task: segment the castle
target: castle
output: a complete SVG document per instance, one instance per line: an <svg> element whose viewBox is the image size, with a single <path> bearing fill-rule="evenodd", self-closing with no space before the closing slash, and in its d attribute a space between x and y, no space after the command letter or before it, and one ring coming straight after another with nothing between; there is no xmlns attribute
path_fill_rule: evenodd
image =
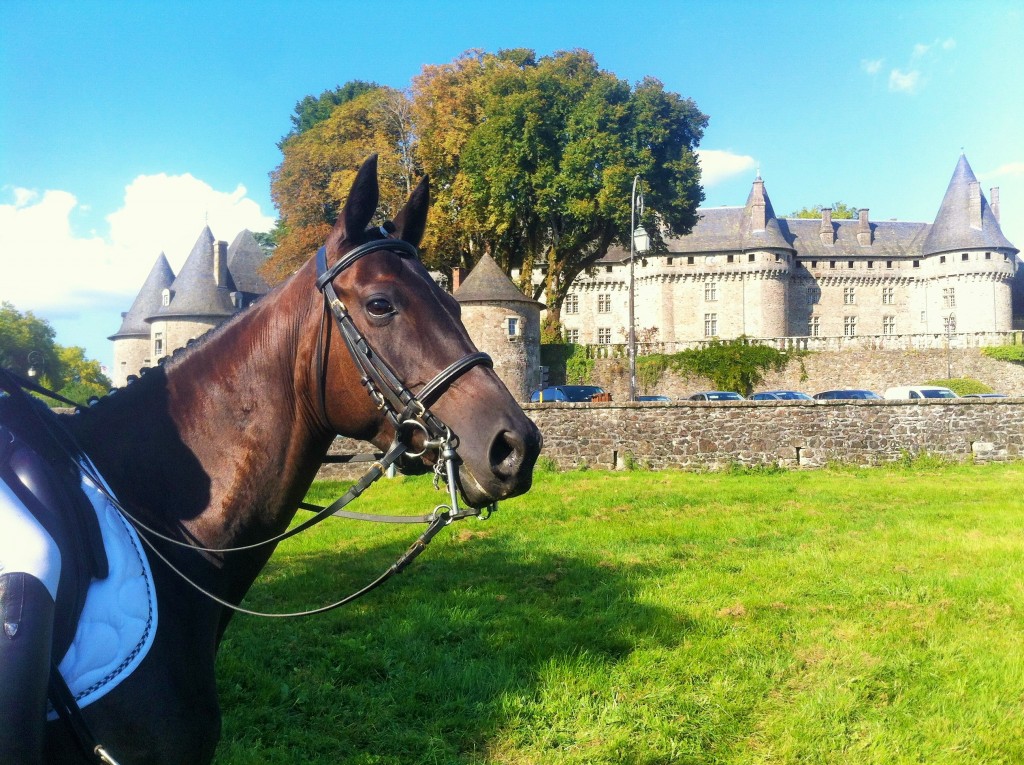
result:
<svg viewBox="0 0 1024 765"><path fill-rule="evenodd" d="M689 235L666 238L667 251L634 256L636 331L639 345L671 351L712 338L810 338L1011 332L1012 326L1011 288L1019 252L1000 230L998 187L986 198L965 156L960 156L933 223L870 220L868 209L860 209L858 220L834 220L825 208L820 219L780 218L775 214L762 178L756 177L744 207L701 208L699 221ZM615 248L574 282L560 310L566 341L587 344L626 343L628 320L629 251ZM534 284L541 285L544 276L538 268L533 275Z"/></svg>
<svg viewBox="0 0 1024 765"><path fill-rule="evenodd" d="M216 240L207 225L203 230L177 276L173 272L164 254L160 254L129 310L123 314L120 329L109 338L114 344L114 365L112 380L115 386L123 386L143 369L158 364L160 360L251 304L270 289L257 270L267 256L248 229L239 233L231 244Z"/></svg>

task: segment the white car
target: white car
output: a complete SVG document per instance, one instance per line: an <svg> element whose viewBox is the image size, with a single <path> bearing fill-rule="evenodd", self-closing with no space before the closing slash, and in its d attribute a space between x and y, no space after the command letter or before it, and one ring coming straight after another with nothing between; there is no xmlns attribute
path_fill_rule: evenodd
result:
<svg viewBox="0 0 1024 765"><path fill-rule="evenodd" d="M886 390L884 394L884 399L900 399L904 400L909 399L915 400L920 399L945 399L958 398L957 394L948 388L937 386L898 386Z"/></svg>

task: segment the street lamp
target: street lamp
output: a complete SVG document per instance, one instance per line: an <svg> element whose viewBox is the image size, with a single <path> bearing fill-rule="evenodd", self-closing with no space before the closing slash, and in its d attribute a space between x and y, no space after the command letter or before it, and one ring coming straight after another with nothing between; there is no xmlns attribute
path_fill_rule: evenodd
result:
<svg viewBox="0 0 1024 765"><path fill-rule="evenodd" d="M633 180L631 204L630 248L629 273L628 318L629 322L628 333L628 349L630 376L629 401L636 401L636 358L634 261L636 251L644 251L649 249L649 235L642 225L638 225L638 218L637 211L639 202L639 217L642 218L644 201L642 190L639 186L640 182L640 176L636 175Z"/></svg>
<svg viewBox="0 0 1024 765"><path fill-rule="evenodd" d="M951 344L952 336L956 328L956 322L955 315L951 313L946 319L947 359L947 381L952 379L951 370Z"/></svg>
<svg viewBox="0 0 1024 765"><path fill-rule="evenodd" d="M41 358L41 354L37 351L33 350L28 353L27 360L28 367L27 372L28 377L33 378L37 375L36 363L37 365Z"/></svg>

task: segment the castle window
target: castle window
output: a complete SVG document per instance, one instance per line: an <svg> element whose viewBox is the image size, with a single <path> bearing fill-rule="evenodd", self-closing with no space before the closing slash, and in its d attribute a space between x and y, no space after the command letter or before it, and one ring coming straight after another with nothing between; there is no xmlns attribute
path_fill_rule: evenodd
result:
<svg viewBox="0 0 1024 765"><path fill-rule="evenodd" d="M717 283L713 282L707 282L705 285L704 296L706 301L717 301Z"/></svg>
<svg viewBox="0 0 1024 765"><path fill-rule="evenodd" d="M610 313L611 309L611 294L598 294L598 313Z"/></svg>
<svg viewBox="0 0 1024 765"><path fill-rule="evenodd" d="M520 319L517 317L508 317L506 321L507 323L507 333L509 338L518 337L521 333L521 328Z"/></svg>
<svg viewBox="0 0 1024 765"><path fill-rule="evenodd" d="M846 316L844 319L844 336L849 337L856 336L856 325L857 321L856 317L850 316Z"/></svg>
<svg viewBox="0 0 1024 765"><path fill-rule="evenodd" d="M913 260L912 265L913 268L919 268L920 266L920 261L918 260Z"/></svg>
<svg viewBox="0 0 1024 765"><path fill-rule="evenodd" d="M598 329L598 344L611 344L611 328L603 327Z"/></svg>
<svg viewBox="0 0 1024 765"><path fill-rule="evenodd" d="M882 329L883 335L895 335L895 316L883 316Z"/></svg>
<svg viewBox="0 0 1024 765"><path fill-rule="evenodd" d="M867 268L869 269L873 269L873 261L867 261Z"/></svg>
<svg viewBox="0 0 1024 765"><path fill-rule="evenodd" d="M579 329L567 329L566 332L566 342L573 344L579 344Z"/></svg>
<svg viewBox="0 0 1024 765"><path fill-rule="evenodd" d="M968 261L969 259L969 254L967 253L962 253L962 261Z"/></svg>
<svg viewBox="0 0 1024 765"><path fill-rule="evenodd" d="M836 261L830 261L829 264L829 268L831 269L835 269L836 267Z"/></svg>
<svg viewBox="0 0 1024 765"><path fill-rule="evenodd" d="M991 260L991 252L986 252L985 255L985 260Z"/></svg>
<svg viewBox="0 0 1024 765"><path fill-rule="evenodd" d="M890 287L883 287L882 290L882 304L894 304L894 288Z"/></svg>
<svg viewBox="0 0 1024 765"><path fill-rule="evenodd" d="M779 254L775 254L775 262L781 262L782 258L783 257Z"/></svg>
<svg viewBox="0 0 1024 765"><path fill-rule="evenodd" d="M171 294L170 289L166 288L162 291L161 299L161 303L163 307L169 306L170 302Z"/></svg>
<svg viewBox="0 0 1024 765"><path fill-rule="evenodd" d="M727 262L729 263L733 263L734 261L734 255L731 254L727 256Z"/></svg>
<svg viewBox="0 0 1024 765"><path fill-rule="evenodd" d="M855 303L855 287L847 287L843 289L844 300L844 304L851 305Z"/></svg>
<svg viewBox="0 0 1024 765"><path fill-rule="evenodd" d="M850 260L852 261L848 261L848 269L853 269L854 267L854 261Z"/></svg>
<svg viewBox="0 0 1024 765"><path fill-rule="evenodd" d="M943 304L944 308L956 308L955 291L955 287L943 288Z"/></svg>
<svg viewBox="0 0 1024 765"><path fill-rule="evenodd" d="M820 299L821 289L815 284L809 284L806 289L806 294L807 302L812 305L818 302Z"/></svg>
<svg viewBox="0 0 1024 765"><path fill-rule="evenodd" d="M687 265L694 265L694 256L687 256Z"/></svg>
<svg viewBox="0 0 1024 765"><path fill-rule="evenodd" d="M564 303L564 309L567 314L579 314L579 300L577 294L570 293L566 297Z"/></svg>
<svg viewBox="0 0 1024 765"><path fill-rule="evenodd" d="M756 261L756 256L754 253L750 253L749 255L748 253L748 262L752 263Z"/></svg>
<svg viewBox="0 0 1024 765"><path fill-rule="evenodd" d="M606 265L608 266L605 266L605 272L608 273L612 273L614 268L610 265Z"/></svg>
<svg viewBox="0 0 1024 765"><path fill-rule="evenodd" d="M812 269L816 269L818 266L818 265L817 261L811 261L811 267Z"/></svg>
<svg viewBox="0 0 1024 765"><path fill-rule="evenodd" d="M946 257L947 256L943 255L941 256L940 257L940 264L944 264L946 261Z"/></svg>
<svg viewBox="0 0 1024 765"><path fill-rule="evenodd" d="M717 324L717 313L709 313L704 315L705 335L707 337L714 337L718 335Z"/></svg>
<svg viewBox="0 0 1024 765"><path fill-rule="evenodd" d="M892 269L893 267L893 261L889 260L887 261L886 262L886 268L888 269Z"/></svg>
<svg viewBox="0 0 1024 765"><path fill-rule="evenodd" d="M666 258L666 265L669 266L673 265L673 258L670 256Z"/></svg>
<svg viewBox="0 0 1024 765"><path fill-rule="evenodd" d="M158 358L164 354L164 348L163 333L154 333L154 356Z"/></svg>
<svg viewBox="0 0 1024 765"><path fill-rule="evenodd" d="M814 337L818 337L820 334L820 317L816 316L811 316L809 320L809 336Z"/></svg>
<svg viewBox="0 0 1024 765"><path fill-rule="evenodd" d="M642 259L641 260L641 266L643 267L647 267L648 263L648 262L646 258Z"/></svg>
<svg viewBox="0 0 1024 765"><path fill-rule="evenodd" d="M944 332L947 334L953 334L956 330L956 324L955 317L951 315L944 317Z"/></svg>

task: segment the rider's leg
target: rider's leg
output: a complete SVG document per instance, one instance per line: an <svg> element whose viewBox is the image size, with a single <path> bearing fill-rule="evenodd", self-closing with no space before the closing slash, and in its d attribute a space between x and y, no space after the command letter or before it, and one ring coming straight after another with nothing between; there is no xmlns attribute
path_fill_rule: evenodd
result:
<svg viewBox="0 0 1024 765"><path fill-rule="evenodd" d="M23 764L41 763L42 759L54 608L54 601L44 584L37 577L21 572L0 574L0 704L0 763Z"/></svg>
<svg viewBox="0 0 1024 765"><path fill-rule="evenodd" d="M46 698L49 673L55 598L60 575L60 555L55 543L7 484L0 480L0 587L0 764L41 762L46 713Z"/></svg>

